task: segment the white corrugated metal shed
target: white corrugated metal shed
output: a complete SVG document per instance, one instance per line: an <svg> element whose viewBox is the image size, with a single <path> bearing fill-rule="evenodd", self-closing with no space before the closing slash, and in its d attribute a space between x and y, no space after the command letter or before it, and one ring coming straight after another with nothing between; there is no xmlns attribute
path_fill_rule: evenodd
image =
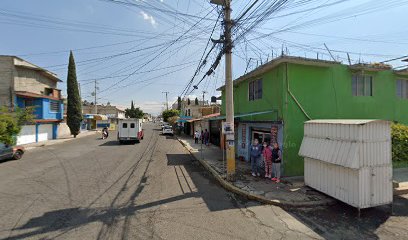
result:
<svg viewBox="0 0 408 240"><path fill-rule="evenodd" d="M352 206L358 208L365 208L388 204L392 202L393 198L393 193L392 184L388 184L392 181L392 169L386 166L370 167L366 167L359 169L353 169L335 165L308 158L305 158L304 162L305 180L305 184L312 187Z"/></svg>
<svg viewBox="0 0 408 240"><path fill-rule="evenodd" d="M305 184L358 208L364 208L387 204L392 202L392 174L391 133L390 122L381 120L339 120L313 120L305 122L304 127L304 136L300 150L299 155L305 158Z"/></svg>
<svg viewBox="0 0 408 240"><path fill-rule="evenodd" d="M391 164L391 137L390 122L379 120L312 120L306 122L304 126L304 136L299 153L300 156L315 159L334 164L350 168L357 169L361 167Z"/></svg>

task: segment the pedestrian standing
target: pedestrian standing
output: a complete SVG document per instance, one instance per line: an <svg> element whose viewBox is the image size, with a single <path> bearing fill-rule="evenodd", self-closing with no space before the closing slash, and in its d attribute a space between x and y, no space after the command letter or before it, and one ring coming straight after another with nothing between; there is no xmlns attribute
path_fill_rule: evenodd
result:
<svg viewBox="0 0 408 240"><path fill-rule="evenodd" d="M267 144L269 143L265 142L263 144L263 148L262 152L265 168L265 178L271 178L272 176L272 152L271 147Z"/></svg>
<svg viewBox="0 0 408 240"><path fill-rule="evenodd" d="M208 146L209 144L209 133L207 129L205 129L204 136L205 145Z"/></svg>
<svg viewBox="0 0 408 240"><path fill-rule="evenodd" d="M200 137L200 133L197 129L194 134L195 145L196 144L198 144L198 141Z"/></svg>
<svg viewBox="0 0 408 240"><path fill-rule="evenodd" d="M260 176L259 162L261 155L261 146L258 139L254 139L250 150L251 164L252 176Z"/></svg>
<svg viewBox="0 0 408 240"><path fill-rule="evenodd" d="M204 144L204 132L205 131L201 130L200 139L202 144Z"/></svg>
<svg viewBox="0 0 408 240"><path fill-rule="evenodd" d="M273 145L272 154L272 160L273 172L274 176L272 179L272 181L276 181L278 184L280 181L280 172L282 156L278 143L274 143Z"/></svg>

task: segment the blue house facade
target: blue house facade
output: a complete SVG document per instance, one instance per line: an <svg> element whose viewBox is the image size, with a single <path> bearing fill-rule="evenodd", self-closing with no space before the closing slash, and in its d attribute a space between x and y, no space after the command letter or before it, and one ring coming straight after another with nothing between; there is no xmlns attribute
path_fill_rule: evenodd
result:
<svg viewBox="0 0 408 240"><path fill-rule="evenodd" d="M35 116L34 123L24 125L20 133L17 137L17 144L25 144L49 140L58 138L58 129L64 118L64 106L61 92L57 87L57 82L62 82L55 74L28 62L16 56L0 56L0 72L8 73L2 75L0 79L1 83L0 92L0 106L6 106L10 108L23 108L30 107L34 108L34 114Z"/></svg>

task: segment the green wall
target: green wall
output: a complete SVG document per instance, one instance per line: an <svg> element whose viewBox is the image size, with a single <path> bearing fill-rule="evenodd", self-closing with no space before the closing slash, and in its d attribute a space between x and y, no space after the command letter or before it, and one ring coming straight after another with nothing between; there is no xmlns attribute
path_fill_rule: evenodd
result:
<svg viewBox="0 0 408 240"><path fill-rule="evenodd" d="M373 96L356 97L352 95L351 81L353 72L347 65L333 64L326 66L303 65L291 63L282 63L267 73L260 75L263 79L263 99L248 102L248 81L258 78L249 79L240 83L234 87L234 104L235 114L272 110L278 110L273 113L243 118L244 121L263 121L284 120L284 161L285 175L303 175L303 159L298 154L303 135L303 123L308 119L288 91L288 88L307 114L313 119L383 119L408 124L408 99L399 99L396 95L396 79L408 79L408 77L397 76L390 70L378 72L363 72L373 76ZM222 114L225 114L225 95L223 90L222 95Z"/></svg>
<svg viewBox="0 0 408 240"><path fill-rule="evenodd" d="M313 119L383 119L408 124L408 100L404 99L399 99L396 95L396 79L405 79L395 75L391 70L376 72L365 71L364 74L368 74L373 76L373 96L352 96L352 75L354 71L345 65L336 64L328 67L321 67L292 64L288 64L288 77L284 79L285 83L289 83L290 90L307 114ZM303 175L303 159L298 154L303 135L303 123L308 120L294 100L286 91L288 101L284 111L285 128L284 135L284 141L286 164L285 168L287 174L294 175Z"/></svg>
<svg viewBox="0 0 408 240"><path fill-rule="evenodd" d="M247 80L234 86L234 111L235 115L245 113L259 112L263 111L276 110L273 113L241 118L244 121L249 121L253 120L262 121L283 120L283 99L282 97L284 93L281 90L283 86L283 82L282 82L284 71L283 66L280 66L266 73L250 79L251 80L255 80L261 78L263 79L263 88L262 99L260 99L249 101L248 91L249 85ZM222 90L222 103L221 110L222 114L225 114L225 92Z"/></svg>

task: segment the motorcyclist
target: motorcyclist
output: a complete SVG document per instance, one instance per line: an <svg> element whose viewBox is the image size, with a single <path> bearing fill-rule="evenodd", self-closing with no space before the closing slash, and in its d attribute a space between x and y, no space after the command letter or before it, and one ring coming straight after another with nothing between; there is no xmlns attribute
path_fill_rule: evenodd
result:
<svg viewBox="0 0 408 240"><path fill-rule="evenodd" d="M102 137L103 139L108 138L109 132L108 133L108 128L106 127L105 126L102 130Z"/></svg>

